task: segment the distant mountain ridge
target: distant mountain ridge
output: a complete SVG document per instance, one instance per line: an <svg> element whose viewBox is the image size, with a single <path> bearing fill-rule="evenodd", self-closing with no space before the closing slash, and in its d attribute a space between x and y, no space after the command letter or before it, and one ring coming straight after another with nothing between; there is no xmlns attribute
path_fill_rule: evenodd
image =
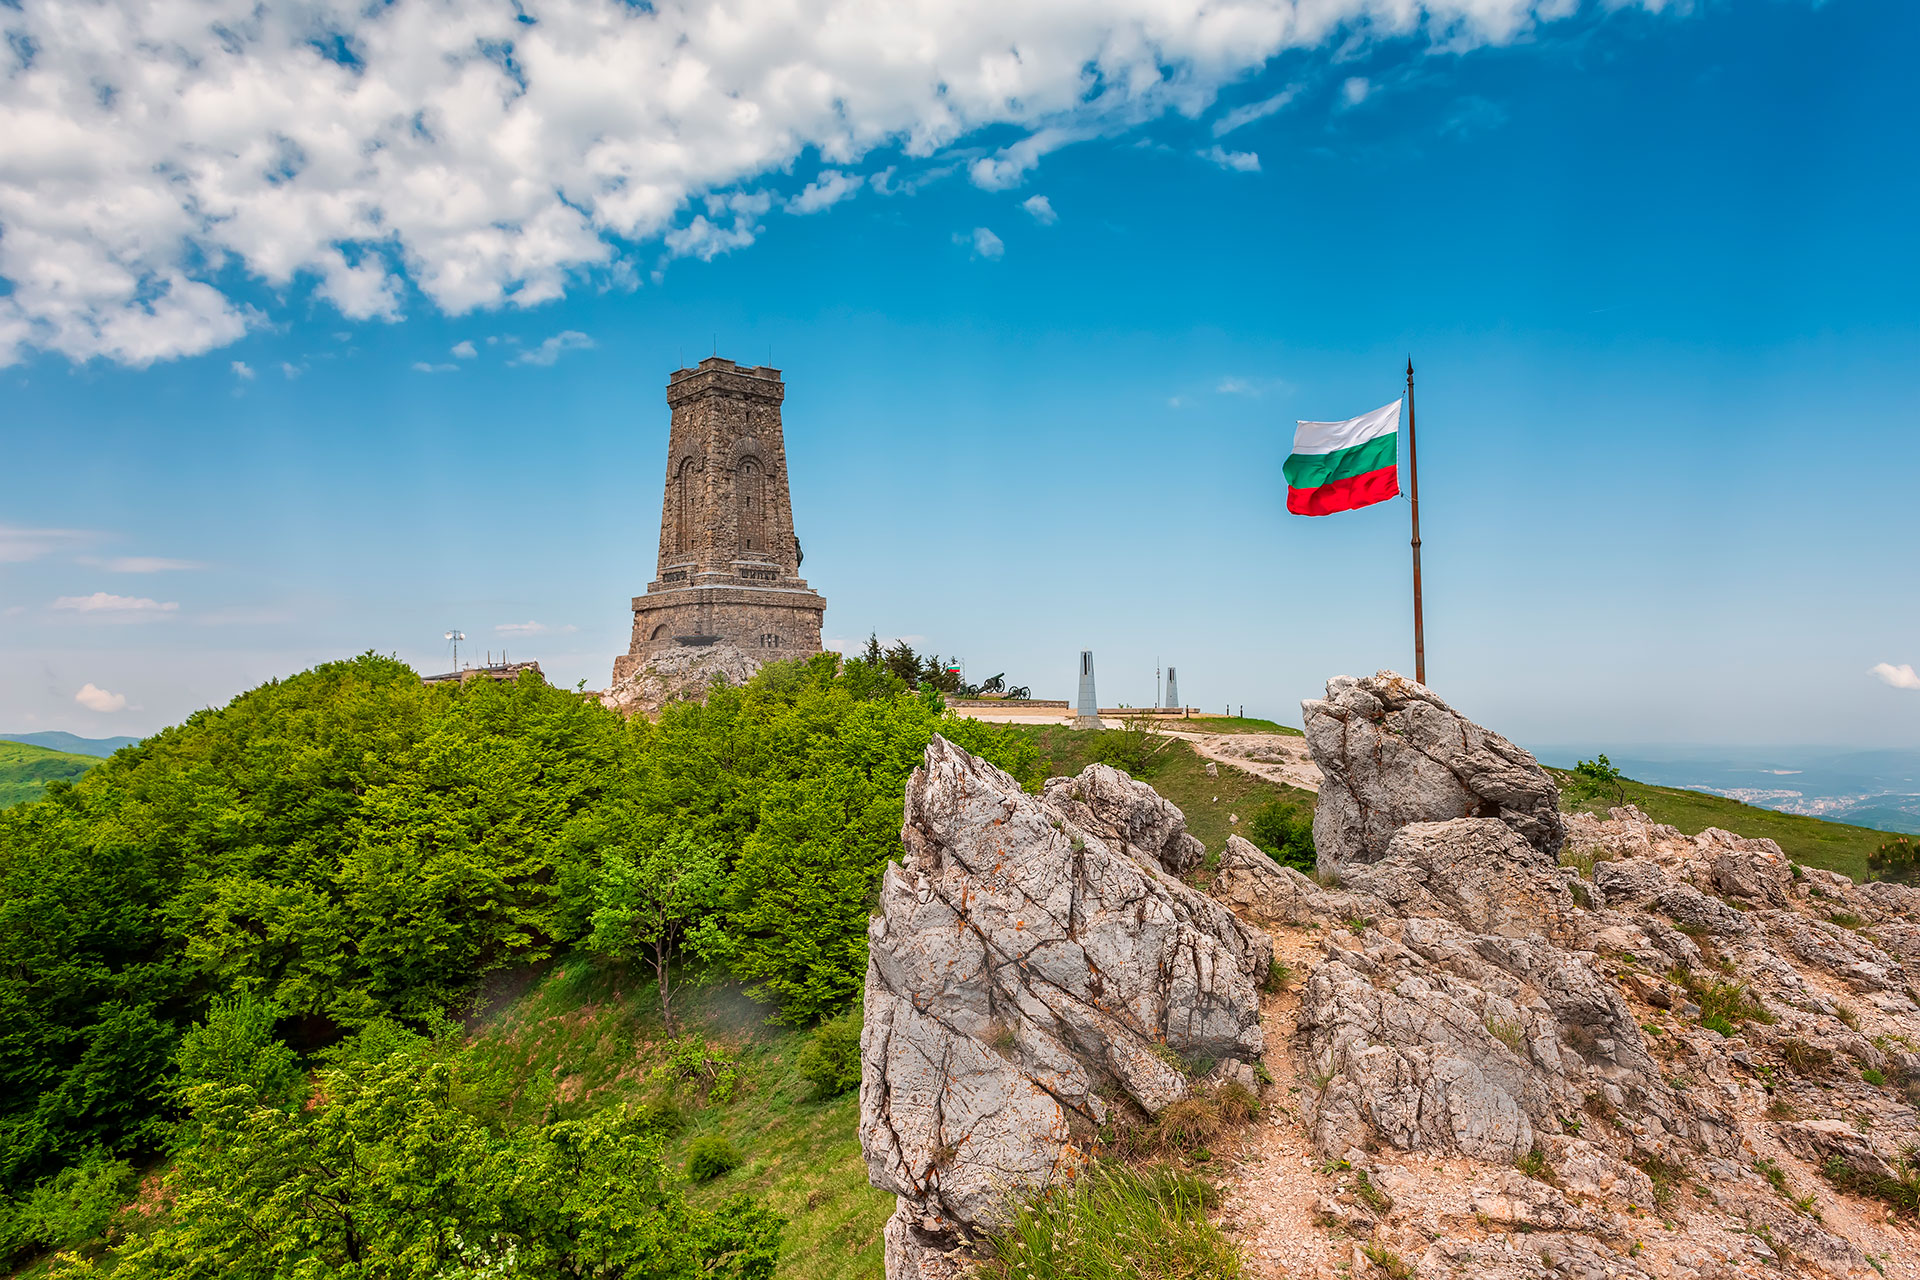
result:
<svg viewBox="0 0 1920 1280"><path fill-rule="evenodd" d="M56 781L75 782L99 762L98 757L58 751L36 744L0 740L0 808L40 798L48 783Z"/></svg>
<svg viewBox="0 0 1920 1280"><path fill-rule="evenodd" d="M0 741L8 741L43 747L64 753L93 756L103 758L110 756L123 747L133 745L142 740L136 737L86 738L61 731L45 731L41 732L18 734L0 733Z"/></svg>

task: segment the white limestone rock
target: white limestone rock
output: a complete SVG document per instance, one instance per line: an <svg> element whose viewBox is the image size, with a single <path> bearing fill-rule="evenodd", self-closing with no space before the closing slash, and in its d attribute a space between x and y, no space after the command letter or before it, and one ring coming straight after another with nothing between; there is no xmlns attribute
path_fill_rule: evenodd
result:
<svg viewBox="0 0 1920 1280"><path fill-rule="evenodd" d="M935 736L907 787L902 862L887 867L871 928L862 1043L861 1140L872 1183L901 1197L898 1232L922 1252L970 1244L1005 1218L1014 1196L1070 1178L1089 1155L1097 1129L1114 1116L1113 1102L1153 1114L1190 1090L1178 1061L1197 1057L1257 1060L1264 1048L1256 991L1271 961L1271 944L1220 905L1041 805L1004 772Z"/></svg>
<svg viewBox="0 0 1920 1280"><path fill-rule="evenodd" d="M1205 858L1204 845L1187 831L1184 814L1145 783L1110 765L1091 763L1078 776L1047 779L1042 802L1069 823L1137 859L1176 875L1195 867Z"/></svg>
<svg viewBox="0 0 1920 1280"><path fill-rule="evenodd" d="M1368 678L1337 677L1326 684L1326 698L1302 703L1306 737L1314 761L1324 776L1315 810L1314 834L1321 867L1331 869L1345 863L1377 861L1384 856L1395 832L1409 824L1472 817L1498 818L1549 858L1558 853L1567 832L1552 779L1525 750L1458 714L1426 687L1386 670Z"/></svg>

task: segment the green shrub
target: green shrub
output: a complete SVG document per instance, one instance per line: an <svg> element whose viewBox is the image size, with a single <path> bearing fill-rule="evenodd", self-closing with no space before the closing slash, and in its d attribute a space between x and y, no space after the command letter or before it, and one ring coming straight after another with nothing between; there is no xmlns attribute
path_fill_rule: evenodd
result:
<svg viewBox="0 0 1920 1280"><path fill-rule="evenodd" d="M105 1235L132 1188L135 1173L126 1162L110 1159L96 1150L32 1188L15 1206L0 1206L0 1260L37 1251L75 1248Z"/></svg>
<svg viewBox="0 0 1920 1280"><path fill-rule="evenodd" d="M977 1274L997 1280L1129 1280L1144 1276L1162 1280L1236 1280L1242 1273L1238 1250L1207 1217L1218 1195L1210 1183L1162 1165L1136 1170L1113 1162L1089 1166L1074 1182L1028 1201L1005 1232L994 1238L991 1256L980 1263Z"/></svg>
<svg viewBox="0 0 1920 1280"><path fill-rule="evenodd" d="M862 1074L860 1043L862 1011L857 1007L852 1011L824 1022L810 1035L797 1057L796 1071L813 1086L817 1097L828 1098L858 1087Z"/></svg>
<svg viewBox="0 0 1920 1280"><path fill-rule="evenodd" d="M1248 823L1247 838L1278 862L1310 874L1316 869L1317 856L1313 838L1311 812L1275 798L1253 814Z"/></svg>
<svg viewBox="0 0 1920 1280"><path fill-rule="evenodd" d="M730 1141L719 1135L704 1135L695 1139L689 1144L686 1161L687 1178L695 1182L705 1182L728 1173L740 1165L741 1157Z"/></svg>
<svg viewBox="0 0 1920 1280"><path fill-rule="evenodd" d="M1920 878L1920 853L1913 840L1905 836L1898 836L1889 842L1881 845L1868 858L1870 880L1910 883Z"/></svg>

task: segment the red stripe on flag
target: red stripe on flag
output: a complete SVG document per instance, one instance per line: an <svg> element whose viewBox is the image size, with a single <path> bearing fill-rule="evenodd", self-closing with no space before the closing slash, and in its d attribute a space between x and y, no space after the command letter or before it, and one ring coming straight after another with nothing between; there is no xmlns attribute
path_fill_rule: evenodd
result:
<svg viewBox="0 0 1920 1280"><path fill-rule="evenodd" d="M1287 509L1290 513L1315 516L1356 509L1386 500L1400 493L1397 481L1397 466L1389 466L1308 489L1288 489Z"/></svg>

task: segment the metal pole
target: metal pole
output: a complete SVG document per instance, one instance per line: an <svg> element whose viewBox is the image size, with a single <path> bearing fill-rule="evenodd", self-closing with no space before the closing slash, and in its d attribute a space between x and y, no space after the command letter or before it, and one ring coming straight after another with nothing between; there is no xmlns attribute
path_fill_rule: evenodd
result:
<svg viewBox="0 0 1920 1280"><path fill-rule="evenodd" d="M1414 404L1413 365L1409 355L1407 365L1407 416L1409 493L1411 512L1411 544L1413 568L1413 604L1416 681L1425 684L1421 549L1419 519Z"/></svg>

